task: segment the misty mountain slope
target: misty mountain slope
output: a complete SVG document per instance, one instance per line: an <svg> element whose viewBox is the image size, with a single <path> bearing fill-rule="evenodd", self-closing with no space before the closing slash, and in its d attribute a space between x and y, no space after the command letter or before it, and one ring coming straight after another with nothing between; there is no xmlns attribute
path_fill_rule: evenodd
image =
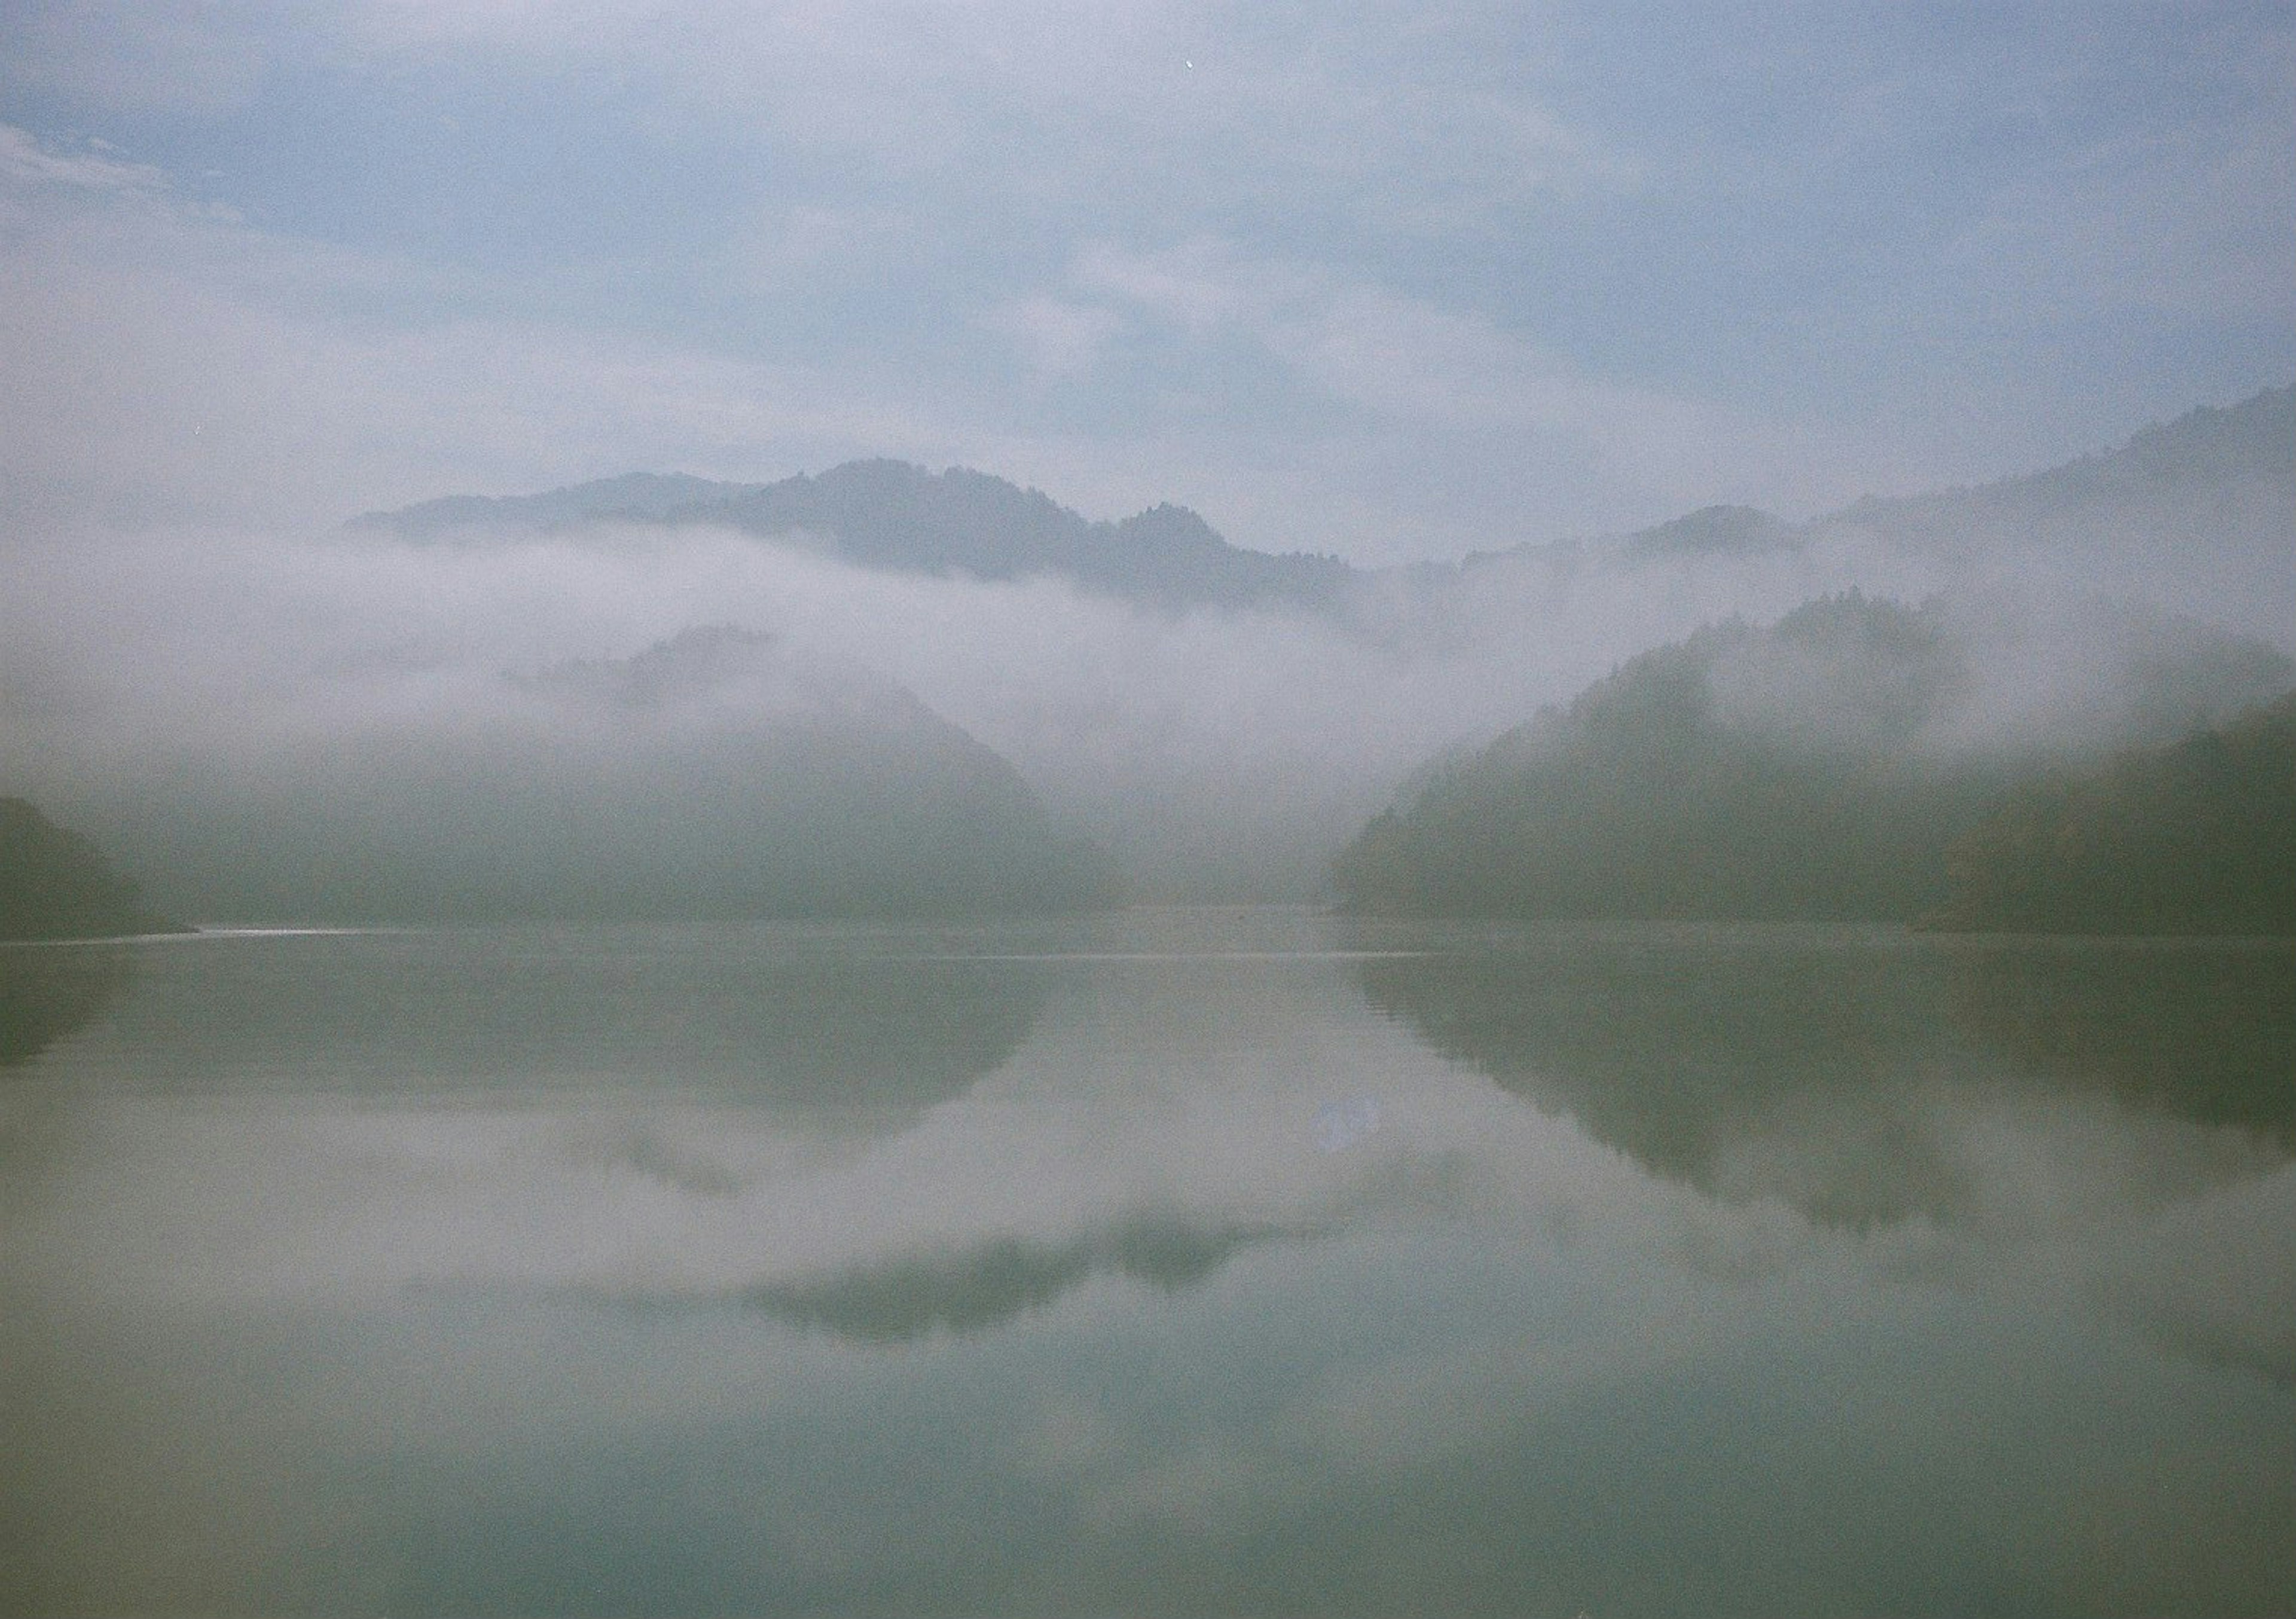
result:
<svg viewBox="0 0 2296 1619"><path fill-rule="evenodd" d="M1101 904L1110 888L1104 863L1093 850L1056 835L1038 799L999 756L890 683L790 658L769 638L723 626L692 630L628 658L570 662L333 733L281 740L262 755L128 816L157 877L202 916L368 922L559 916L702 918L1035 912Z"/></svg>
<svg viewBox="0 0 2296 1619"><path fill-rule="evenodd" d="M627 528L717 527L802 548L873 571L994 581L1055 578L1121 601L1168 612L1195 607L1315 611L1395 647L1453 647L1533 626L1553 637L1560 617L1641 625L1643 638L1609 656L1649 646L1731 613L1770 617L1812 596L1854 588L1914 600L1944 589L1997 588L2041 595L2077 587L2179 611L2296 650L2296 388L2278 388L2226 408L2202 407L2098 454L1991 485L1865 502L1800 524L1744 506L1714 505L1628 535L1476 552L1458 561L1361 570L1329 556L1267 554L1232 545L1193 512L1167 503L1119 522L1090 521L1040 493L964 468L934 473L898 461L861 461L763 486L639 473L516 498L455 496L352 519L348 530L423 544L498 544L516 536Z"/></svg>
<svg viewBox="0 0 2296 1619"><path fill-rule="evenodd" d="M1759 556L1793 547L1797 541L1795 527L1772 514L1745 506L1715 504L1628 536L1617 545L1620 556L1632 562L1659 562L1692 558Z"/></svg>
<svg viewBox="0 0 2296 1619"><path fill-rule="evenodd" d="M663 520L679 511L718 502L747 487L688 475L635 472L531 495L502 497L453 495L427 501L397 511L367 513L351 519L347 528L394 533L409 539L435 540L466 531L490 528L549 528L606 520L642 522Z"/></svg>
<svg viewBox="0 0 2296 1619"><path fill-rule="evenodd" d="M1944 898L1944 850L2035 769L2226 716L2287 684L2292 666L2276 651L2177 623L2097 606L2067 639L2091 657L2054 687L2038 676L2062 642L2037 635L2032 625L1942 599L1916 609L1853 593L1811 602L1765 629L1732 620L1635 658L1569 703L1431 773L1417 791L1374 820L1334 861L1333 881L1349 908L1365 912L1572 917L1913 919Z"/></svg>
<svg viewBox="0 0 2296 1619"><path fill-rule="evenodd" d="M2013 536L2038 544L2095 544L2134 525L2167 560L2190 550L2296 537L2296 386L2265 391L2229 407L2199 407L2173 421L2139 431L2119 447L2038 472L1974 487L1887 500L1869 499L1810 526L1857 525L1905 544L1955 550Z"/></svg>
<svg viewBox="0 0 2296 1619"><path fill-rule="evenodd" d="M1711 506L1639 532L1571 544L1479 552L1456 566L1418 568L1405 595L1420 622L1538 612L1571 599L1631 597L1646 614L1671 617L1667 634L1683 634L1682 613L1773 615L1809 596L1852 588L1913 599L1944 590L1994 590L2041 598L2068 590L2095 592L2190 616L2296 650L2296 387L2267 391L2230 407L2202 407L2097 454L1984 486L1863 502L1800 524L1742 506Z"/></svg>
<svg viewBox="0 0 2296 1619"><path fill-rule="evenodd" d="M1734 617L1766 624L1813 599L1851 590L1911 601L1949 592L1969 621L1995 613L1959 723L2021 728L2035 746L2116 746L2136 734L2084 692L2133 691L2118 635L2074 599L2103 592L2143 612L2180 613L2296 650L2296 541L2265 545L2277 395L2227 411L2203 413L2077 467L2089 514L2128 509L2128 489L2154 489L2145 522L2047 523L2049 474L2030 479L2016 534L1931 544L1889 527L1915 501L1807 525L1740 506L1709 506L1637 535L1375 571L1242 552L1175 507L1102 525L996 478L866 461L767 486L636 476L514 501L432 503L368 520L364 541L316 543L278 576L250 575L256 599L322 615L390 681L395 648L414 643L435 661L534 668L588 647L641 647L668 626L726 617L778 627L795 650L850 657L889 675L1013 763L1062 821L1113 852L1138 892L1171 899L1316 898L1328 859L1447 742L1480 745L1638 655ZM2176 697L2167 678L2148 684L2165 739L2220 711ZM2208 688L2197 629L2155 661ZM336 596L313 609L289 599L308 574ZM110 612L117 587L91 580L87 612ZM94 660L85 639L55 653L68 664ZM81 748L57 720L56 756ZM472 629L471 601L488 602L483 630ZM334 646L314 644L306 662L331 663ZM1341 585L1292 591L1314 573Z"/></svg>
<svg viewBox="0 0 2296 1619"><path fill-rule="evenodd" d="M1932 922L1947 928L2112 934L2219 934L2296 936L2296 691L2221 726L2201 731L2166 747L2123 752L2099 767L2030 783L1946 851L1950 898Z"/></svg>
<svg viewBox="0 0 2296 1619"><path fill-rule="evenodd" d="M0 797L0 941L100 937L176 930L176 927L144 905L137 884L119 875L93 843L78 833L58 825L22 797Z"/></svg>
<svg viewBox="0 0 2296 1619"><path fill-rule="evenodd" d="M1894 557L1901 568L1932 564L1943 583L1964 587L2092 590L2190 615L2296 651L2296 388L2282 388L2226 408L2203 407L2137 434L2119 447L2036 473L1976 487L1886 501L1870 500L1807 526L1802 545L1811 553Z"/></svg>
<svg viewBox="0 0 2296 1619"><path fill-rule="evenodd" d="M766 485L721 484L698 478L635 474L523 498L452 497L352 519L351 528L423 542L523 529L550 531L610 524L718 527L769 539L800 542L863 568L996 580L1052 576L1122 600L1163 608L1329 607L1355 578L1354 570L1331 557L1265 554L1232 546L1192 511L1165 503L1119 522L1090 521L1037 491L960 467L937 474L906 462L874 459Z"/></svg>

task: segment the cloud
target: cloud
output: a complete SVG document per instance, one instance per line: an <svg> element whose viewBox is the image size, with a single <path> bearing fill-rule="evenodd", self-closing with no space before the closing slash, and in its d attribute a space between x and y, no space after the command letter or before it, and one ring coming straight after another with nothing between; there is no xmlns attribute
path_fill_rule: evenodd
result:
<svg viewBox="0 0 2296 1619"><path fill-rule="evenodd" d="M458 487L498 492L647 465L768 478L865 453L967 462L1033 481L1098 516L1177 499L1247 544L1398 560L1633 527L1719 499L1805 515L1857 496L2013 470L2100 445L2145 418L2273 382L2290 356L2285 306L2287 30L2249 20L2156 29L2169 66L2158 84L2113 67L2123 23L2087 38L2021 12L1991 31L1785 11L1690 15L1660 39L1607 15L1476 6L1428 20L1382 0L1317 10L1108 0L1088 14L1013 0L955 9L933 4L368 0L295 29L262 4L172 12L164 25L111 4L28 7L0 49L25 108L0 159L11 184L13 416L44 448L11 451L16 509L53 516L317 519ZM209 86L170 104L135 64L181 61ZM39 281L106 285L121 312L41 290ZM193 217L202 197L257 223Z"/></svg>
<svg viewBox="0 0 2296 1619"><path fill-rule="evenodd" d="M1286 290L1302 290L1299 278L1279 279L1273 266L1249 266L1231 245L1215 238L1200 237L1160 251L1132 251L1110 243L1090 244L1078 254L1070 276L1085 291L1115 298L1175 325L1192 337L1201 337L1256 313Z"/></svg>
<svg viewBox="0 0 2296 1619"><path fill-rule="evenodd" d="M2296 49L2267 53L2280 62L2280 86L2260 115L2226 127L2152 131L2093 143L2002 187L1946 249L1944 266L1956 283L2015 286L2023 321L2055 325L2088 321L2133 308L2171 321L2226 321L2282 332L2296 316L2296 284L2285 269L2296 258L2296 214L2261 200L2296 196L2296 156L2284 133L2296 113Z"/></svg>
<svg viewBox="0 0 2296 1619"><path fill-rule="evenodd" d="M1090 370L1122 324L1118 315L1104 308L1040 296L1021 299L989 313L982 323L1011 338L1036 372L1047 377L1070 376Z"/></svg>
<svg viewBox="0 0 2296 1619"><path fill-rule="evenodd" d="M873 453L976 464L1054 486L1063 498L1114 516L1177 495L1274 548L1359 548L1368 537L1455 552L1518 536L1488 530L1472 507L1430 526L1417 490L1381 487L1411 455L1431 452L1420 482L1445 482L1459 469L1442 444L1567 413L1570 387L1487 327L1300 266L1252 259L1209 239L1156 254L1088 247L1062 284L990 307L977 318L1046 380L1188 373L1202 348L1225 346L1281 382L1289 400L1220 391L1161 397L1130 422L1033 420L1026 402L986 396L960 360L908 368L898 351L756 357L600 326L465 311L497 301L480 277L446 275L420 262L285 238L176 199L160 172L98 154L62 155L18 135L5 149L27 229L0 269L10 288L0 347L20 385L0 400L15 532L99 521L327 524L356 511L464 488L503 493L644 467L770 477ZM800 209L758 245L725 261L762 296L886 248L882 217ZM1359 423L1319 443L1292 421L1337 406ZM1578 440L1529 461L1553 476L1585 457ZM1646 401L1613 413L1646 424L1662 418ZM1382 447L1375 437L1399 426L1417 437ZM1652 518L1669 511L1672 491L1644 501Z"/></svg>
<svg viewBox="0 0 2296 1619"><path fill-rule="evenodd" d="M747 477L873 454L946 456L964 440L929 393L885 373L750 359L711 348L506 315L459 313L472 289L406 261L285 239L176 200L157 173L98 155L64 155L14 139L0 146L21 231L0 267L0 442L8 544L105 524L180 523L327 527L353 512L457 489L521 490L649 465Z"/></svg>
<svg viewBox="0 0 2296 1619"><path fill-rule="evenodd" d="M1128 315L1137 351L1160 338L1160 374L1227 376L1258 394L1272 430L1251 448L1259 474L1334 507L1352 498L1367 515L1341 519L1353 555L1379 561L1630 528L1719 500L1766 499L1802 515L1855 498L1874 470L1893 459L1889 446L1851 427L1758 413L1688 391L1615 380L1477 311L1463 310L1308 262L1255 258L1226 240L1201 237L1160 249L1137 249L1100 241L1077 254L1062 292ZM1178 431L1195 407L1193 394L1168 399ZM1473 487L1471 501L1444 493Z"/></svg>
<svg viewBox="0 0 2296 1619"><path fill-rule="evenodd" d="M160 190L165 183L161 171L152 166L123 161L94 149L75 152L60 152L42 143L29 132L12 125L0 124L0 182L12 187L55 185L81 190L116 192L147 192Z"/></svg>

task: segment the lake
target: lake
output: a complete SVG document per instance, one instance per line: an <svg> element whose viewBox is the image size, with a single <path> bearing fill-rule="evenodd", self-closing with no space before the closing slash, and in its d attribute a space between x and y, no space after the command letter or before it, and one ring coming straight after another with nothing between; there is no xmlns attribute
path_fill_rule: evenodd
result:
<svg viewBox="0 0 2296 1619"><path fill-rule="evenodd" d="M0 1611L451 1614L2286 1615L2296 1599L2296 945L1945 939L1879 928L1349 922L1297 909L1198 909L1001 924L604 926L214 935L122 944L0 947Z"/></svg>

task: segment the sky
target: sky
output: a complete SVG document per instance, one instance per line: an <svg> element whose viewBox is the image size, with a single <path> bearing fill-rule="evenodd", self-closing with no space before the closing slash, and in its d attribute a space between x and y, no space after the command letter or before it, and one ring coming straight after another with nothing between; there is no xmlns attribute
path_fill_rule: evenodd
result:
<svg viewBox="0 0 2296 1619"><path fill-rule="evenodd" d="M998 472L1098 518L1177 501L1243 544L1382 563L1628 529L1726 500L1806 518L1856 499L2011 475L2110 446L2147 424L2296 379L2296 8L2287 4L1478 4L808 3L355 0L326 4L8 2L0 8L0 528L10 543L185 523L319 533L353 513L450 493L515 494L640 469L764 481L872 454Z"/></svg>

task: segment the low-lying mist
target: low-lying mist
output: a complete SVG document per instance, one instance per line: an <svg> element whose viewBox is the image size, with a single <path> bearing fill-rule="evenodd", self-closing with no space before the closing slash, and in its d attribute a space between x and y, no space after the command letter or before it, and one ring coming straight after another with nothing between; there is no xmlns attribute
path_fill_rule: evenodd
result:
<svg viewBox="0 0 2296 1619"><path fill-rule="evenodd" d="M1332 856L1434 754L1491 737L1580 690L1632 656L1734 614L1761 620L1850 586L1915 601L1943 589L1967 635L1969 678L1939 746L2090 748L2157 724L2164 671L2203 669L2225 638L2190 621L2089 594L2053 552L1969 566L1845 532L1824 544L1658 558L1604 548L1494 556L1456 568L1366 575L1338 609L1174 609L1131 605L1049 576L1003 582L876 571L721 529L621 527L502 533L422 546L366 532L311 537L207 531L82 535L18 546L0 615L0 675L9 693L0 779L102 839L161 903L198 919L293 909L291 886L250 887L245 873L345 840L457 883L455 843L509 843L471 820L676 822L700 788L738 798L770 763L734 748L796 690L915 702L1008 762L1041 803L1051 837L1097 844L1138 899L1314 898ZM676 700L593 704L577 722L552 692L550 671L632 659L702 626L762 636L776 674L703 681ZM1751 675L1734 700L1771 703L1792 723L1823 729L1859 687L1841 670ZM531 904L539 868L504 887L504 904ZM696 838L744 825L686 815ZM632 858L644 841L605 839L598 849ZM475 770L489 785L457 794L451 783Z"/></svg>

